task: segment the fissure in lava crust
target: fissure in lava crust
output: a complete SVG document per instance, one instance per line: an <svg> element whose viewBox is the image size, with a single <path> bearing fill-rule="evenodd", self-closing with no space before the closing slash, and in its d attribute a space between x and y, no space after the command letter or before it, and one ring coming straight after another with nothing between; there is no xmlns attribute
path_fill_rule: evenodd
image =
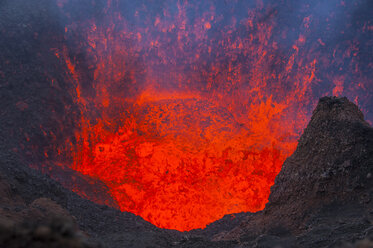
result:
<svg viewBox="0 0 373 248"><path fill-rule="evenodd" d="M351 9L365 1L327 1L314 1L314 5L301 2L297 5L299 16L288 11L293 1L217 1L165 1L161 3L140 1L90 1L56 0L65 26L65 44L63 49L56 49L52 52L64 62L69 73L68 79L77 91L71 92L79 109L80 119L76 120L75 137L66 138L65 145L57 148L61 156L71 159L70 168L104 183L122 211L129 211L160 227L183 231L203 227L227 214L262 210L268 200L270 189L286 158L295 150L298 138L320 96L331 94L346 95L360 105L370 121L372 117L367 108L372 101L369 91L372 82L365 72L371 67L368 56L359 50L371 41L372 23L351 17ZM71 186L74 191L89 198L82 190ZM321 6L326 13L317 11ZM330 34L332 25L335 33Z"/></svg>

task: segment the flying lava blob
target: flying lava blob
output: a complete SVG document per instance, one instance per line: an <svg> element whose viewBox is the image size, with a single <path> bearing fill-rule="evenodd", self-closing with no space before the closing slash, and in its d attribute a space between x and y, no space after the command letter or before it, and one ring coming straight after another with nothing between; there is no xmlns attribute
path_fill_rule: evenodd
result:
<svg viewBox="0 0 373 248"><path fill-rule="evenodd" d="M233 1L229 3L220 1L166 1L162 2L130 1L93 1L91 13L75 13L77 2L72 0L57 0L58 5L66 17L65 38L67 42L64 50L55 50L56 56L65 62L76 90L73 94L80 111L74 142L69 144L66 152L72 157L71 168L104 183L122 211L131 212L160 227L184 231L201 228L227 214L263 210L268 200L270 189L285 159L294 152L298 138L309 119L312 110L320 96L328 94L347 95L364 107L371 100L369 91L365 90L371 83L363 72L365 67L359 48L365 44L349 38L357 33L371 32L372 23L361 23L361 28L353 34L348 33L336 43L320 27L320 22L329 18L328 25L336 22L335 9L343 13L352 9L341 1L333 1L333 11L324 16L315 14L312 6L300 3L297 16L283 16L283 8L292 1L275 1L271 4L260 1ZM347 30L342 24L340 30Z"/></svg>

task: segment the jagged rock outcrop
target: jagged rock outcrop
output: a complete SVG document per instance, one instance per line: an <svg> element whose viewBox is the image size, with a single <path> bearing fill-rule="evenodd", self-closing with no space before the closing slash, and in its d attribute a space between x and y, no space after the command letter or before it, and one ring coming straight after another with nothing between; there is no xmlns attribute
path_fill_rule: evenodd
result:
<svg viewBox="0 0 373 248"><path fill-rule="evenodd" d="M369 202L371 198L373 163L373 130L364 119L363 115L356 105L352 103L346 98L335 98L323 97L320 101L312 116L311 121L301 137L296 151L284 164L271 190L267 212L279 206L296 207L302 207L304 211L335 201L357 201L363 203Z"/></svg>
<svg viewBox="0 0 373 248"><path fill-rule="evenodd" d="M277 245L284 247L323 247L330 246L339 247L348 241L352 242L359 239L368 238L373 234L372 228L373 218L373 182L372 178L373 170L373 128L365 121L360 109L346 98L325 97L320 99L309 124L301 137L297 148L293 155L286 160L281 171L277 177L267 204L265 210L248 217L244 222L230 232L214 236L216 240L236 240L244 247L256 246L261 247L270 247Z"/></svg>

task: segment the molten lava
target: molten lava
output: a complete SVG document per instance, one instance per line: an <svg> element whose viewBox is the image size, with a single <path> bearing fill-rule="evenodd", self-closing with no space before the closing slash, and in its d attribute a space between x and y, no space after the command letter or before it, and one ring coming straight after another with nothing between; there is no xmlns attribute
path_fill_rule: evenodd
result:
<svg viewBox="0 0 373 248"><path fill-rule="evenodd" d="M328 67L334 69L333 59L339 61L339 49L332 50L332 56L321 56L320 51L327 41L309 31L318 27L317 19L312 14L306 15L301 19L295 32L278 24L273 6L265 6L261 0L253 3L231 3L232 12L241 13L239 17L232 16L212 1L203 2L192 1L182 4L178 1L167 1L168 5L157 8L142 4L122 12L120 1L107 1L100 17L81 18L66 26L66 40L70 42L63 51L55 51L56 56L64 60L71 75L70 81L76 86L76 92L72 92L81 111L75 141L68 141L66 152L74 159L70 168L104 182L122 211L129 211L160 227L183 231L203 227L227 214L232 213L262 210L268 200L270 189L284 161L295 149L299 135L304 127L319 96L330 93L338 95L348 92L357 101L362 87L366 87L367 82L358 72L352 74L360 85L344 83L347 78L340 71L328 70L332 84L320 89L321 71ZM350 56L349 67L358 70L359 62L352 54L357 53L355 45L351 45L344 59ZM59 7L69 16L69 0L57 0Z"/></svg>
<svg viewBox="0 0 373 248"><path fill-rule="evenodd" d="M226 214L247 211L253 212L263 209L270 192L270 188L285 159L293 150L296 142L287 143L288 149L284 151L270 132L270 128L266 125L267 117L276 114L272 106L263 106L263 119L251 124L238 122L225 107L191 96L171 95L167 97L142 99L136 103L130 117L126 118L127 123L122 126L113 134L107 135L104 140L95 144L87 161L76 165L75 169L87 175L98 178L107 184L122 210L134 213L160 227L184 230L202 227ZM262 125L257 131L255 125Z"/></svg>

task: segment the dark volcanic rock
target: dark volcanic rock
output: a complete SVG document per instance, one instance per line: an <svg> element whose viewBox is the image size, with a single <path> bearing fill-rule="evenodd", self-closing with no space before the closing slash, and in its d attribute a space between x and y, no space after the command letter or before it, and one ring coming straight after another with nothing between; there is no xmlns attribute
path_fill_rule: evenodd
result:
<svg viewBox="0 0 373 248"><path fill-rule="evenodd" d="M1 247L12 248L48 248L52 247L57 248L97 248L102 246L98 244L90 242L82 233L77 230L72 223L64 219L55 219L43 225L38 225L31 223L24 223L23 225L15 226L0 220L0 243Z"/></svg>
<svg viewBox="0 0 373 248"><path fill-rule="evenodd" d="M373 146L373 130L364 119L363 115L353 103L349 102L347 98L330 98L326 97L321 99L313 114L311 121L301 137L296 151L284 164L282 169L277 178L270 197L268 208L274 208L278 205L300 205L310 208L336 200L361 200L369 198L368 194L373 182L369 176L373 168L372 152Z"/></svg>
<svg viewBox="0 0 373 248"><path fill-rule="evenodd" d="M264 239L272 245L281 244L285 247L325 247L332 246L339 247L346 241L354 241L366 237L371 229L373 221L372 181L373 167L373 130L364 119L363 115L356 106L346 98L324 97L320 101L308 126L305 130L293 155L286 160L281 171L277 177L274 185L271 189L271 194L265 210L248 217L242 224L226 234L215 236L216 240L227 240L234 239L248 246L255 245L262 247L263 240L257 238L261 235L272 235Z"/></svg>

